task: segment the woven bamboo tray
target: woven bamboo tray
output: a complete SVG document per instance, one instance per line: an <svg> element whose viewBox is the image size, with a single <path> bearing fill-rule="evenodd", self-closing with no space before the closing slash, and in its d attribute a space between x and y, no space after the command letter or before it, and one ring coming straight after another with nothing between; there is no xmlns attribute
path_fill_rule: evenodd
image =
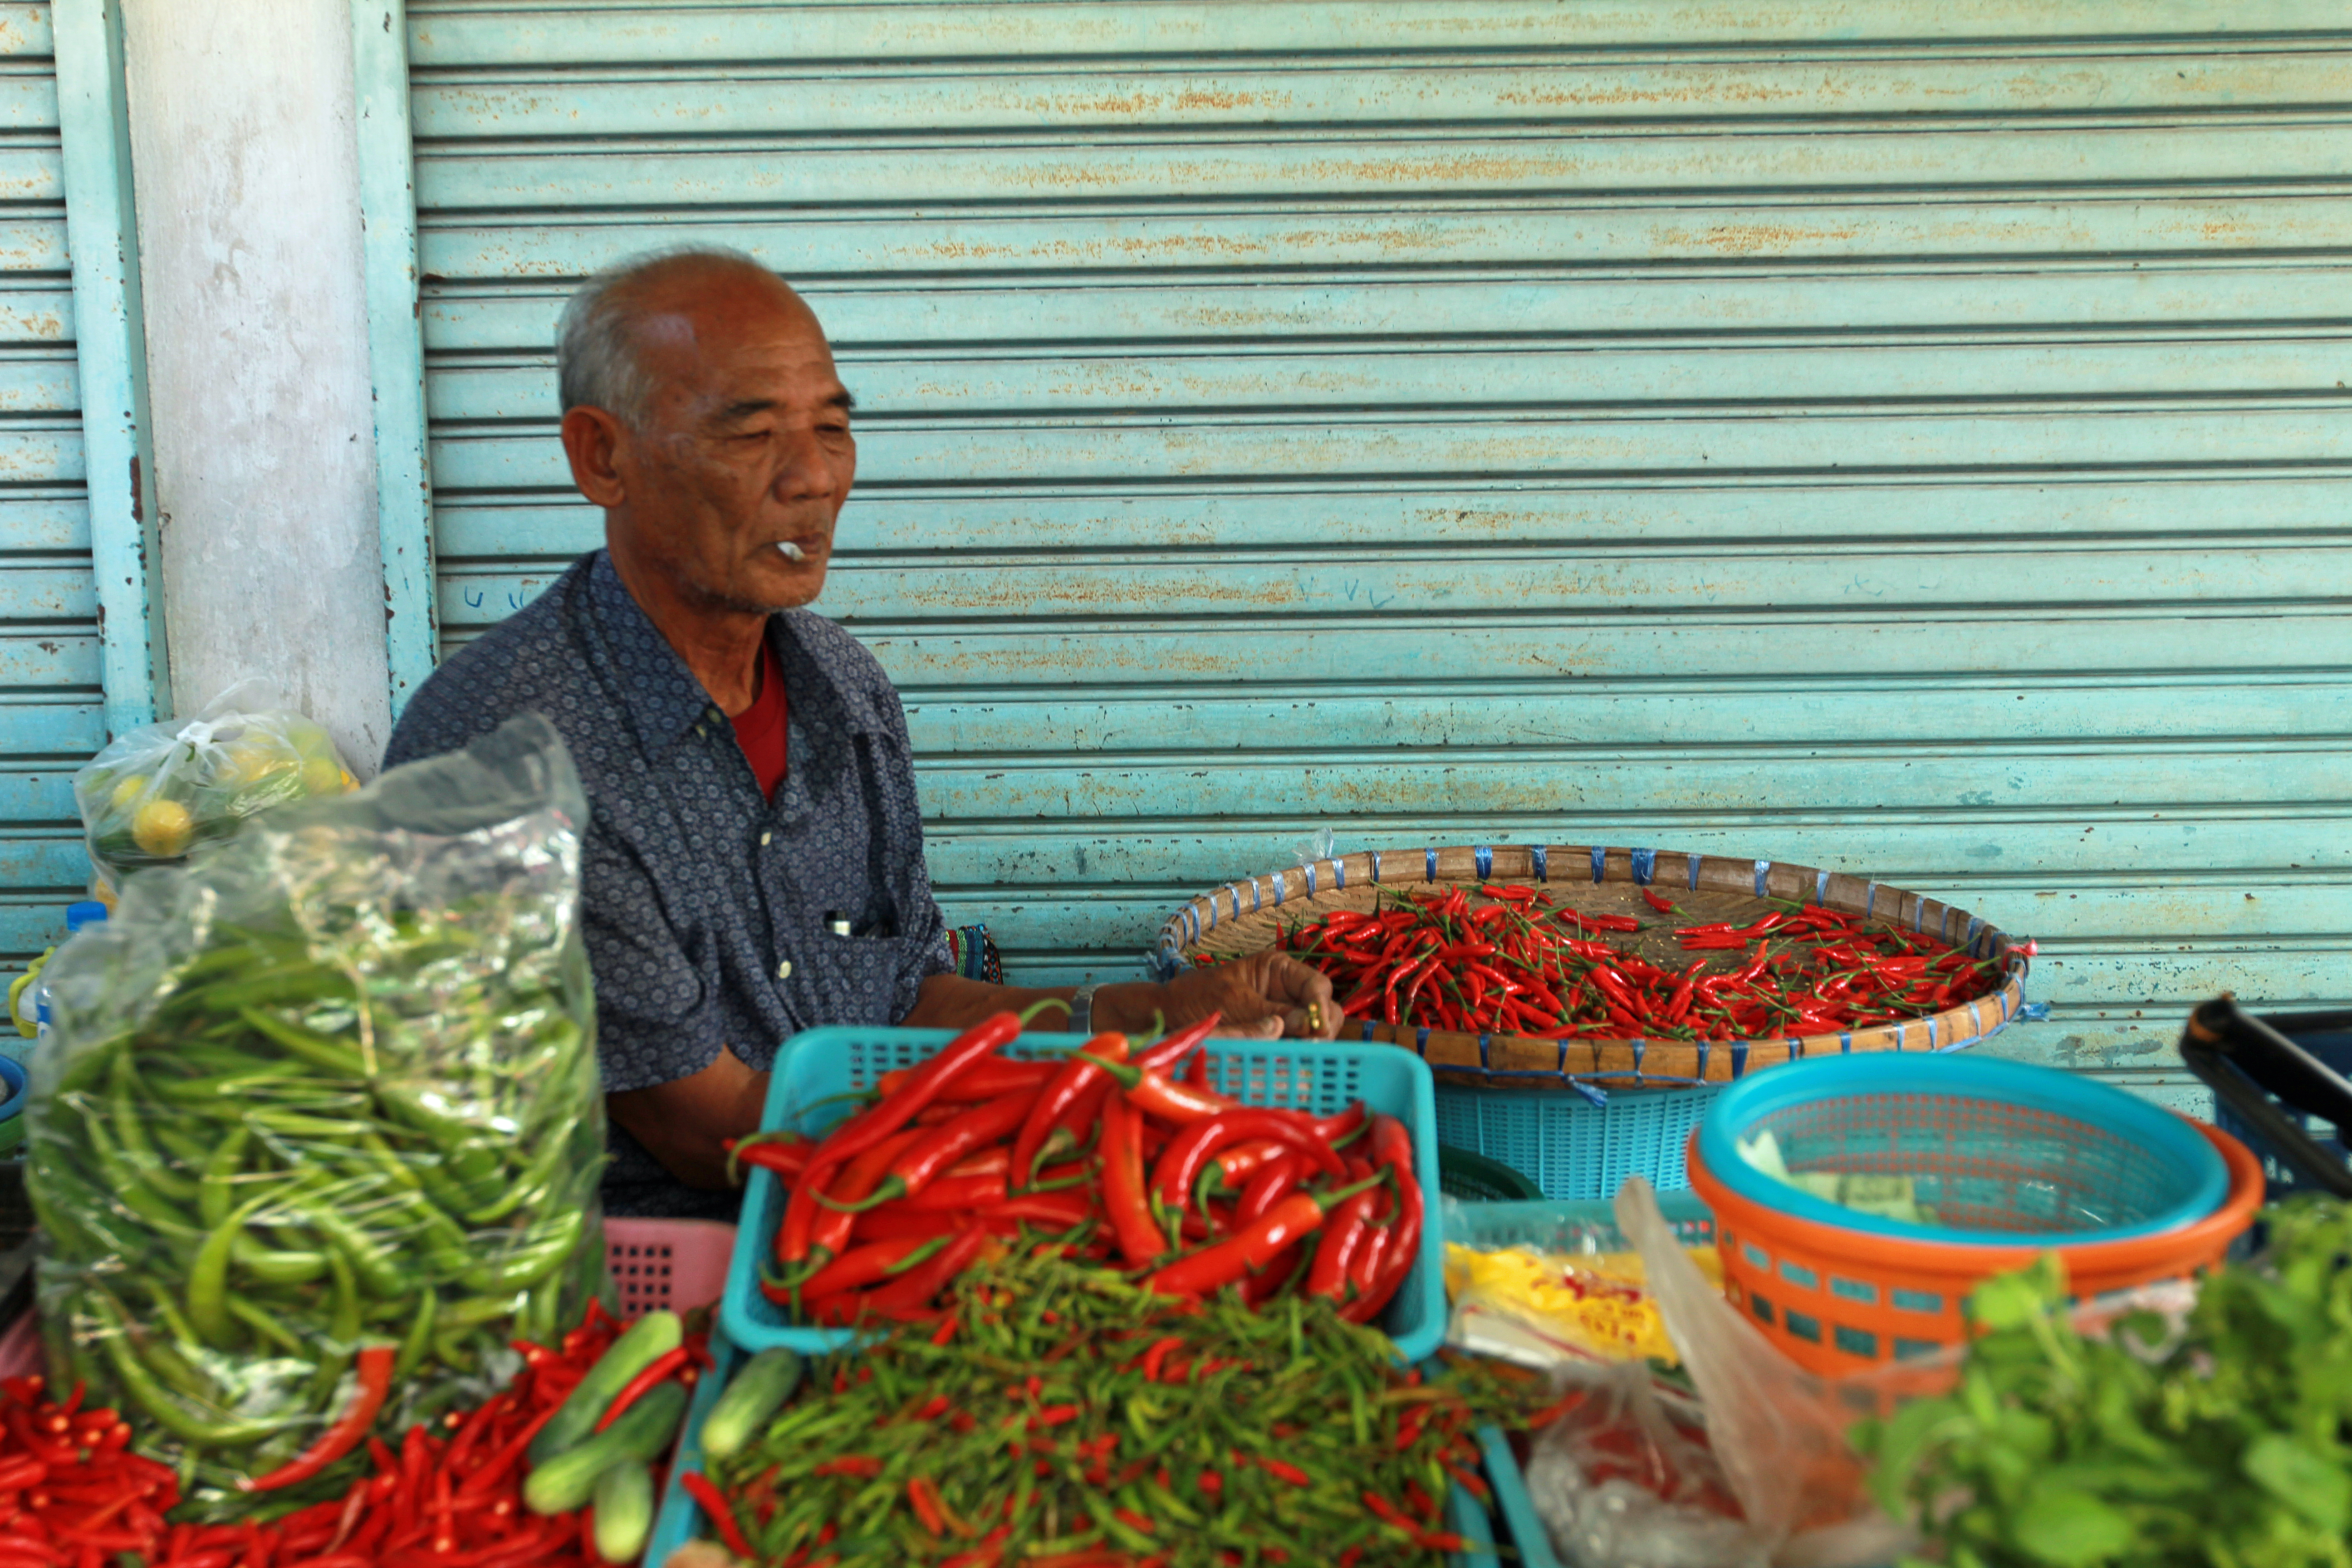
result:
<svg viewBox="0 0 2352 1568"><path fill-rule="evenodd" d="M1791 864L1637 848L1499 845L1359 852L1227 884L1181 905L1160 927L1152 960L1164 975L1187 967L1203 951L1226 956L1271 947L1283 926L1336 908L1369 910L1381 896L1486 881L1542 885L1557 902L1586 913L1639 915L1646 929L1610 939L1659 963L1680 966L1689 960L1671 933L1678 926L1723 921L1748 923L1766 910L1765 898L1821 904L1874 923L1932 935L1976 957L2001 957L2005 981L1997 992L1932 1016L1843 1033L1724 1042L1537 1037L1512 1034L1480 1035L1351 1020L1342 1037L1392 1041L1422 1054L1443 1081L1497 1088L1588 1086L1669 1088L1732 1081L1749 1071L1811 1056L1861 1051L1947 1051L1970 1047L2006 1026L2021 1009L2030 949L1964 910L1862 878ZM1660 917L1641 899L1640 888L1652 885L1678 905L1675 916ZM1710 967L1736 968L1741 953L1709 953Z"/></svg>

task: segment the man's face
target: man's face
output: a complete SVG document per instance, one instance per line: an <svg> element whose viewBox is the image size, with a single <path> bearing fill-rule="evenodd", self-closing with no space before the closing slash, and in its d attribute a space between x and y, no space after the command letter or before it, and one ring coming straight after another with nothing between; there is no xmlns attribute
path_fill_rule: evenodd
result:
<svg viewBox="0 0 2352 1568"><path fill-rule="evenodd" d="M849 422L850 402L814 315L781 282L742 270L705 268L664 278L646 291L638 331L639 362L656 389L640 430L613 424L611 467L621 494L605 503L611 543L667 578L683 600L718 610L760 614L806 604L819 595L832 551L835 521L855 479L856 447ZM799 548L798 562L777 548L784 542Z"/></svg>

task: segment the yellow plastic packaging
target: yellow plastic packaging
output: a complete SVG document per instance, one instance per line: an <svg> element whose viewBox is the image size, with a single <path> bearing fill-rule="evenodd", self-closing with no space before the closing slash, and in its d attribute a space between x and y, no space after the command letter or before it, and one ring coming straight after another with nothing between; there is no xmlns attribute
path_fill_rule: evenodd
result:
<svg viewBox="0 0 2352 1568"><path fill-rule="evenodd" d="M1672 1364L1678 1359L1647 1287L1647 1276L1641 1255L1631 1250L1570 1255L1546 1254L1520 1246L1485 1251L1450 1241L1445 1247L1445 1279L1449 1298L1458 1314L1466 1310L1525 1325L1567 1351L1604 1359L1653 1359ZM1719 1289L1723 1276L1715 1247L1702 1246L1686 1249L1704 1275Z"/></svg>

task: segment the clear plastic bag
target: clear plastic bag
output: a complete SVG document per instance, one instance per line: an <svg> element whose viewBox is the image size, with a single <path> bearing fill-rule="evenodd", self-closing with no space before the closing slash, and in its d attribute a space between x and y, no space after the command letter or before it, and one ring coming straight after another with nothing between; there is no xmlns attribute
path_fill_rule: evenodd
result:
<svg viewBox="0 0 2352 1568"><path fill-rule="evenodd" d="M100 870L101 890L111 893L132 870L178 862L194 848L232 836L246 819L264 809L299 800L342 795L358 786L324 728L300 712L285 710L264 682L247 679L219 695L193 719L140 727L115 739L74 775L74 789L91 858Z"/></svg>
<svg viewBox="0 0 2352 1568"><path fill-rule="evenodd" d="M488 1394L520 1365L509 1341L554 1337L605 1284L597 1191L605 1143L589 974L577 925L582 788L554 730L536 715L517 719L467 750L392 771L363 791L275 812L188 868L144 871L128 879L116 917L63 949L49 969L57 1032L32 1070L27 1189L47 1241L37 1279L53 1372L127 1414L145 1451L175 1461L197 1505L217 1515L278 1511L339 1493L367 1465L363 1444L307 1483L244 1495L239 1488L311 1449L360 1396L363 1377L397 1347L380 1434Z"/></svg>
<svg viewBox="0 0 2352 1568"><path fill-rule="evenodd" d="M1649 1287L1704 1410L1708 1445L1755 1546L1780 1568L1872 1568L1898 1557L1915 1539L1878 1510L1866 1488L1866 1467L1846 1440L1846 1431L1860 1414L1877 1408L1883 1393L1865 1384L1832 1384L1799 1368L1732 1307L1684 1253L1646 1182L1635 1176L1622 1185L1613 1205L1619 1228L1637 1247L1646 1263Z"/></svg>
<svg viewBox="0 0 2352 1568"><path fill-rule="evenodd" d="M1661 1384L1639 1363L1621 1362L1580 1371L1562 1414L1535 1436L1524 1474L1528 1494L1557 1553L1567 1568L1768 1568L1770 1555L1731 1496L1695 1401Z"/></svg>

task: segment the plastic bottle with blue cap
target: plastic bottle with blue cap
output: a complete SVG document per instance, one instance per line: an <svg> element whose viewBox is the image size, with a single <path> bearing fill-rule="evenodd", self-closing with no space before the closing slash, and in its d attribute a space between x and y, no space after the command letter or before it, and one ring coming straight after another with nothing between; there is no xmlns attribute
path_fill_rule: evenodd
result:
<svg viewBox="0 0 2352 1568"><path fill-rule="evenodd" d="M50 989L46 971L30 990L37 1032L33 1048L37 1050L49 1037L51 1030ZM66 910L68 939L89 924L105 921L108 917L108 908L103 902L92 900L77 901L68 905ZM25 1053L12 1046L0 1046L20 1059Z"/></svg>

